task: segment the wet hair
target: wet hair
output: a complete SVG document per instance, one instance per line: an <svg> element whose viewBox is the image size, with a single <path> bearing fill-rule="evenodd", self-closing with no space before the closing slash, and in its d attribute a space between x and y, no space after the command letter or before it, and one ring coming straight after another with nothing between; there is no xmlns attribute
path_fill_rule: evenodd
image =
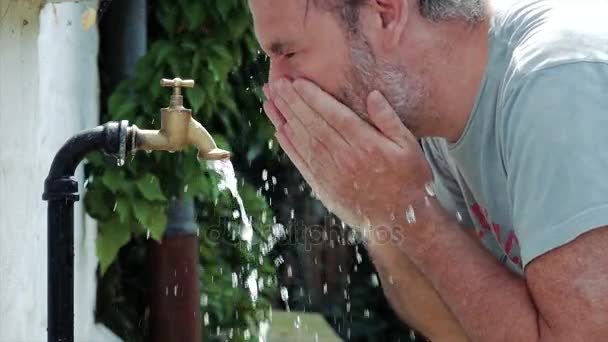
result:
<svg viewBox="0 0 608 342"><path fill-rule="evenodd" d="M463 20L470 23L478 23L483 19L484 11L484 7L487 0L419 0L419 9L422 16L429 20L436 22L450 20ZM359 13L359 9L370 0L312 0L313 4L318 7L324 9L337 13L350 31L356 31L358 25Z"/></svg>

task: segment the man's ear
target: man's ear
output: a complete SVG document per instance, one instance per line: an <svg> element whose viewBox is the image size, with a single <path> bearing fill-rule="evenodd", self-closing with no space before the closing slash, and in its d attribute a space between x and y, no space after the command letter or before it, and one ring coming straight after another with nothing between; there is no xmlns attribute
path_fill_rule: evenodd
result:
<svg viewBox="0 0 608 342"><path fill-rule="evenodd" d="M371 2L375 9L379 14L382 20L383 40L383 48L390 50L397 46L405 30L405 28L408 18L410 9L409 6L409 0L372 0Z"/></svg>

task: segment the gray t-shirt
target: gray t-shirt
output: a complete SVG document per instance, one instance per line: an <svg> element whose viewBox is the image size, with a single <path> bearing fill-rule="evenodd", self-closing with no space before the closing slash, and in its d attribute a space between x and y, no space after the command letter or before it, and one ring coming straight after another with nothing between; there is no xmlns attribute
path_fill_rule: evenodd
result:
<svg viewBox="0 0 608 342"><path fill-rule="evenodd" d="M449 211L463 220L463 225L474 228L485 247L513 272L523 275L523 267L535 258L576 238L583 233L608 224L608 0L504 0L497 3L491 22L489 62L474 109L460 139L452 144L441 138L423 138L422 144L434 173L436 193L441 204Z"/></svg>

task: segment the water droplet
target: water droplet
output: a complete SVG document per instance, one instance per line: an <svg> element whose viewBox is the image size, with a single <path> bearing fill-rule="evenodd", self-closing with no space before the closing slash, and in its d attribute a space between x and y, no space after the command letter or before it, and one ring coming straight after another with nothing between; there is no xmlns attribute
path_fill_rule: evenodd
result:
<svg viewBox="0 0 608 342"><path fill-rule="evenodd" d="M289 298L289 294L287 288L283 286L283 287L280 288L280 293L281 299L286 303Z"/></svg>
<svg viewBox="0 0 608 342"><path fill-rule="evenodd" d="M410 340L412 340L412 341L416 339L416 335L414 330L412 329L410 329L409 334Z"/></svg>
<svg viewBox="0 0 608 342"><path fill-rule="evenodd" d="M208 312L205 312L203 318L203 322L205 326L209 325L209 316Z"/></svg>
<svg viewBox="0 0 608 342"><path fill-rule="evenodd" d="M409 224L412 224L416 222L416 219L414 210L412 206L411 205L407 207L406 214L406 219Z"/></svg>
<svg viewBox="0 0 608 342"><path fill-rule="evenodd" d="M117 166L121 167L124 166L125 162L125 159L123 158L117 158Z"/></svg>
<svg viewBox="0 0 608 342"><path fill-rule="evenodd" d="M346 307L346 312L348 313L350 312L351 304L350 302L347 302Z"/></svg>
<svg viewBox="0 0 608 342"><path fill-rule="evenodd" d="M426 183L425 186L425 190L428 195L428 196L435 197L436 193L435 194L434 184L432 183Z"/></svg>
<svg viewBox="0 0 608 342"><path fill-rule="evenodd" d="M186 193L188 192L189 186L187 183L184 187L183 192Z"/></svg>
<svg viewBox="0 0 608 342"><path fill-rule="evenodd" d="M267 169L264 169L262 172L262 180L266 181L268 177L268 173Z"/></svg>
<svg viewBox="0 0 608 342"><path fill-rule="evenodd" d="M342 268L341 265L338 265L339 274L340 273L342 272Z"/></svg>
<svg viewBox="0 0 608 342"><path fill-rule="evenodd" d="M299 329L301 324L300 316L298 315L297 315L295 320L294 321L294 327L297 329Z"/></svg>
<svg viewBox="0 0 608 342"><path fill-rule="evenodd" d="M146 155L147 154L151 154L152 152L152 150L145 150Z"/></svg>
<svg viewBox="0 0 608 342"><path fill-rule="evenodd" d="M146 232L146 239L149 239L150 237L150 229L147 229Z"/></svg>
<svg viewBox="0 0 608 342"><path fill-rule="evenodd" d="M456 217L458 222L462 222L463 220L463 218L460 212L458 211L457 210Z"/></svg>
<svg viewBox="0 0 608 342"><path fill-rule="evenodd" d="M264 184L264 188L267 192L269 189L269 183L267 180Z"/></svg>
<svg viewBox="0 0 608 342"><path fill-rule="evenodd" d="M277 183L277 178L274 176L271 177L272 183L274 185L278 184Z"/></svg>
<svg viewBox="0 0 608 342"><path fill-rule="evenodd" d="M295 210L293 209L291 209L290 214L290 218L293 220L295 217Z"/></svg>
<svg viewBox="0 0 608 342"><path fill-rule="evenodd" d="M369 318L370 317L370 313L369 309L365 309L364 312L364 316L365 318Z"/></svg>
<svg viewBox="0 0 608 342"><path fill-rule="evenodd" d="M173 150L168 150L167 152L171 153L175 153L175 151Z"/></svg>
<svg viewBox="0 0 608 342"><path fill-rule="evenodd" d="M116 212L117 207L117 203L116 201L113 207L113 212Z"/></svg>
<svg viewBox="0 0 608 342"><path fill-rule="evenodd" d="M234 288L238 287L238 276L234 271L232 274L232 287Z"/></svg>
<svg viewBox="0 0 608 342"><path fill-rule="evenodd" d="M290 264L287 269L287 275L288 277L292 277L292 269Z"/></svg>
<svg viewBox="0 0 608 342"><path fill-rule="evenodd" d="M174 291L174 296L177 297L178 287L178 285L176 285L174 286L174 290L173 293Z"/></svg>
<svg viewBox="0 0 608 342"><path fill-rule="evenodd" d="M376 274L375 273L371 275L371 283L373 287L378 287L379 285L379 280Z"/></svg>
<svg viewBox="0 0 608 342"><path fill-rule="evenodd" d="M233 218L236 219L240 217L240 212L238 210L234 210L232 214Z"/></svg>
<svg viewBox="0 0 608 342"><path fill-rule="evenodd" d="M328 289L327 287L327 283L324 283L323 288L323 293L326 294L327 294Z"/></svg>
<svg viewBox="0 0 608 342"><path fill-rule="evenodd" d="M256 301L258 297L258 281L257 283L258 274L257 270L253 270L251 274L248 276L246 285L250 292L250 295L252 302L256 302Z"/></svg>
<svg viewBox="0 0 608 342"><path fill-rule="evenodd" d="M395 284L394 283L394 280L392 276L393 275L389 275L388 280L391 285Z"/></svg>
<svg viewBox="0 0 608 342"><path fill-rule="evenodd" d="M273 141L271 138L268 142L268 149L271 150L272 150L273 146Z"/></svg>
<svg viewBox="0 0 608 342"><path fill-rule="evenodd" d="M250 334L249 329L245 329L243 333L243 336L245 340L249 340L250 336Z"/></svg>
<svg viewBox="0 0 608 342"><path fill-rule="evenodd" d="M208 302L208 296L206 294L202 294L200 300L200 305L203 306L207 306Z"/></svg>

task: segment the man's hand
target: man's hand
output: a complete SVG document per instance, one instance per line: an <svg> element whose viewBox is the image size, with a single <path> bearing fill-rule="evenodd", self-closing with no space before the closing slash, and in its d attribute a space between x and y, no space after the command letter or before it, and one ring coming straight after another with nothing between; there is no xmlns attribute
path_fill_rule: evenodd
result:
<svg viewBox="0 0 608 342"><path fill-rule="evenodd" d="M432 174L416 139L404 125L386 100L378 91L372 92L367 98L368 115L371 125L362 120L358 115L314 84L306 80L287 81L280 80L265 88L268 100L263 106L277 129L277 139L324 205L351 226L360 228L382 226L389 227L403 221L408 206L425 195L425 185L432 180Z"/></svg>

